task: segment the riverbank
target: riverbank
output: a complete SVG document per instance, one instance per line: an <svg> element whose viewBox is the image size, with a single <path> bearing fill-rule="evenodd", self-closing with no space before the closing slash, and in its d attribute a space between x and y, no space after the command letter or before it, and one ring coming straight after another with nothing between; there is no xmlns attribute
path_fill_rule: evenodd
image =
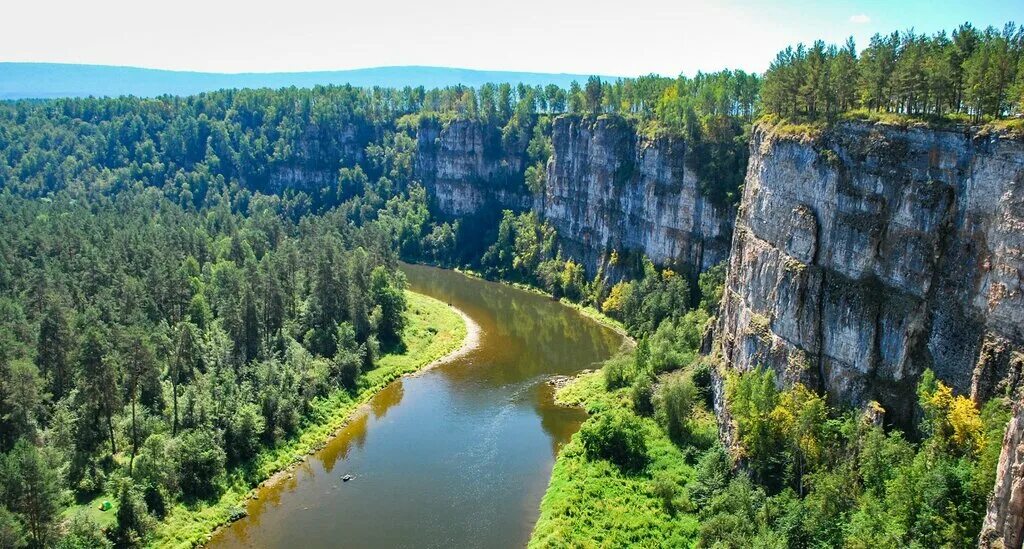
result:
<svg viewBox="0 0 1024 549"><path fill-rule="evenodd" d="M628 332L623 323L603 313L595 307L580 304L561 297L557 301L575 310L580 314L614 331L624 339L627 345L635 346L636 341ZM554 300L554 296L541 288L529 284L501 279L493 279L486 277L481 273L472 269L457 267L449 267L429 262L418 262L421 264L455 271L468 277L509 286L523 291L550 298Z"/></svg>
<svg viewBox="0 0 1024 549"><path fill-rule="evenodd" d="M260 486L287 476L294 467L320 448L351 420L368 400L394 380L447 362L472 350L479 342L480 328L465 313L431 297L407 291L408 309L408 322L403 334L405 352L381 356L375 369L361 375L357 394L340 390L316 403L315 420L303 428L301 434L282 446L265 450L247 464L230 472L225 490L216 501L176 505L159 524L150 543L152 547L192 548L209 540L215 529L244 514L246 501L253 496Z"/></svg>
<svg viewBox="0 0 1024 549"><path fill-rule="evenodd" d="M555 400L559 405L583 407L590 415L585 425L597 421L606 414L628 415L639 424L647 450L648 464L641 472L625 472L608 461L587 457L579 431L559 450L549 484L540 506L540 515L529 541L530 548L593 546L688 547L696 540L699 522L683 488L694 480L694 469L681 449L673 443L654 418L637 416L634 412L628 389L606 390L603 371L583 373L556 392Z"/></svg>

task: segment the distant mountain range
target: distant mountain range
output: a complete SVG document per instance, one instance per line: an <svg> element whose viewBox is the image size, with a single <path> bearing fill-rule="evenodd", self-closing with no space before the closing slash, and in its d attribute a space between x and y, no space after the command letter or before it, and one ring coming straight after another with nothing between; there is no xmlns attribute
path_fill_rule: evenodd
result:
<svg viewBox="0 0 1024 549"><path fill-rule="evenodd" d="M461 84L475 87L488 82L502 82L544 85L553 83L566 88L574 80L584 83L589 75L573 74L475 70L454 68L421 66L380 67L333 71L261 73L208 73L100 65L0 62L0 99L40 98L131 95L145 97L164 95L187 95L228 88L255 88L310 87L318 85L338 85L399 87L420 85L429 88Z"/></svg>

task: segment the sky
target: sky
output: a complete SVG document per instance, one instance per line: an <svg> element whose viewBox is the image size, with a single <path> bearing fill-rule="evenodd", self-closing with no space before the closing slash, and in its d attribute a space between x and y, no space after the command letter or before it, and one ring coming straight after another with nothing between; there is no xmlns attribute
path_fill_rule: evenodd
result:
<svg viewBox="0 0 1024 549"><path fill-rule="evenodd" d="M1024 0L891 0L885 1L809 0L773 1L761 0L403 0L290 0L280 1L168 0L15 0L5 5L0 16L0 61L65 62L218 72L256 72L334 70L379 66L422 65L483 69L634 76L651 72L669 76L730 68L763 72L778 51L788 45L820 39L839 43L852 35L863 49L872 33L911 29L930 33L969 21L980 27L1014 21L1024 24Z"/></svg>

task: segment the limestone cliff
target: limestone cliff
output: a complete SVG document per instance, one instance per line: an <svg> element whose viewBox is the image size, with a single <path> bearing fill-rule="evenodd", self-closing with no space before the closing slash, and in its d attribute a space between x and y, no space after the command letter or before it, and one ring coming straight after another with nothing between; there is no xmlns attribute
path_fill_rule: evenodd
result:
<svg viewBox="0 0 1024 549"><path fill-rule="evenodd" d="M353 166L364 161L366 145L374 138L375 133L373 128L364 122L354 122L344 126L343 131L332 132L312 123L291 143L285 158L275 161L266 167L265 180L265 191L279 193L286 189L293 189L317 193L326 188L334 188L337 183L338 168L345 166ZM259 181L253 181L256 185L259 186Z"/></svg>
<svg viewBox="0 0 1024 549"><path fill-rule="evenodd" d="M444 215L455 217L475 214L486 208L522 211L530 207L531 198L524 182L525 146L504 147L499 129L474 121L454 120L445 125L432 121L422 122L417 133L417 155L415 169L416 178L424 184L437 210Z"/></svg>
<svg viewBox="0 0 1024 549"><path fill-rule="evenodd" d="M859 405L875 399L883 405L890 421L905 423L912 417L916 381L926 367L957 390L983 401L1001 384L1017 382L1022 362L1017 351L1024 346L1024 143L998 135L844 123L813 137L788 136L765 124L754 128L744 193L737 217L719 329L726 365L739 371L766 364L788 379L799 379L828 393L836 403Z"/></svg>
<svg viewBox="0 0 1024 549"><path fill-rule="evenodd" d="M1011 549L1020 548L1024 539L1024 402L1018 401L1015 406L1015 412L1007 429L997 470L997 479L983 526L979 546L985 548L1000 548Z"/></svg>
<svg viewBox="0 0 1024 549"><path fill-rule="evenodd" d="M702 194L696 174L686 164L687 145L682 139L665 136L651 137L640 135L624 120L614 117L588 118L568 115L555 119L552 129L553 156L548 164L545 192L534 201L534 209L556 227L565 249L592 269L607 251L640 250L658 264L684 264L699 272L726 259L729 249L733 213L730 208L715 206Z"/></svg>
<svg viewBox="0 0 1024 549"><path fill-rule="evenodd" d="M686 166L687 145L680 138L641 136L626 120L616 117L592 118L566 115L555 118L552 128L553 153L547 165L547 181L544 192L533 197L524 185L525 147L503 145L499 131L477 122L455 120L445 125L425 123L418 130L417 178L424 183L439 213L454 217L470 215L489 208L522 211L532 209L557 229L564 253L584 263L591 272L610 250L642 252L659 264L685 265L698 272L727 259L733 215L732 208L715 206L701 194L696 172Z"/></svg>

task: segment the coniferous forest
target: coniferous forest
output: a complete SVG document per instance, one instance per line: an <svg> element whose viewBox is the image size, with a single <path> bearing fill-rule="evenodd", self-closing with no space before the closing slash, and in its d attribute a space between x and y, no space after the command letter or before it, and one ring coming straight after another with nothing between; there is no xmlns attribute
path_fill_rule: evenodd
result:
<svg viewBox="0 0 1024 549"><path fill-rule="evenodd" d="M566 496L543 504L533 546L574 546L590 538L611 546L634 544L715 547L966 547L976 543L1009 413L1006 398L978 407L927 373L918 388L920 418L908 430L883 424L869 414L834 406L802 384L779 389L770 371L737 374L725 383L743 456L730 456L718 440L710 397L709 359L700 351L722 298L725 264L695 276L625 249L614 251L615 273L588 270L561 248L556 229L533 212L494 211L473 223L438 215L415 171L419 128L462 120L477 121L526 158L525 177L513 183L527 193L543 193L555 117L613 118L643 133L684 138L704 194L725 208L739 203L752 123L767 115L797 123L881 117L946 124L1018 124L1024 107L1024 28L980 29L966 24L949 33L876 35L867 46L815 44L784 49L764 75L729 70L674 79L653 75L610 81L593 77L568 89L505 84L437 89L328 87L217 91L188 97L22 100L0 105L0 547L130 547L159 542L158 525L168 517L212 505L233 485L259 483L267 458L329 415L328 409L370 387L381 357L402 353L412 310L398 260L467 268L488 278L530 285L561 299L594 309L621 325L638 344L561 394L593 414L560 457L551 484ZM618 536L614 513L581 525L571 519L596 496L584 484L614 499L627 490L648 522ZM102 525L88 512L98 498L116 502L116 516ZM304 175L326 172L330 180L303 181Z"/></svg>

